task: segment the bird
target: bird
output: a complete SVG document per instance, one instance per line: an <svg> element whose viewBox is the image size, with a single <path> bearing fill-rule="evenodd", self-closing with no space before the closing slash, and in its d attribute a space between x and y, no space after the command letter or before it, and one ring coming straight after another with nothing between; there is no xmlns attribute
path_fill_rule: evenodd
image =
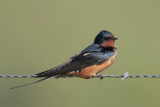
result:
<svg viewBox="0 0 160 107"><path fill-rule="evenodd" d="M77 54L72 57L66 62L46 71L35 74L35 78L37 78L42 77L43 79L27 84L10 88L13 89L26 86L29 85L40 82L52 77L58 77L69 76L67 77L73 76L82 78L86 79L90 79L92 77L99 75L99 73L109 67L114 61L117 55L117 49L115 45L114 44L117 39L111 32L104 30L103 30L99 33L98 33L94 40L94 42L90 45L84 49L78 54ZM104 76L99 76L102 77Z"/></svg>

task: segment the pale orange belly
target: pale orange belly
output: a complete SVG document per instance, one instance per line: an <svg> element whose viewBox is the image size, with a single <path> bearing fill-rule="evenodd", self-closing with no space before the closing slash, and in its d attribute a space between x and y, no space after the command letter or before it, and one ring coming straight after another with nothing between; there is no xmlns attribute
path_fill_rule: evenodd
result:
<svg viewBox="0 0 160 107"><path fill-rule="evenodd" d="M86 79L96 75L98 73L102 71L108 67L114 62L116 56L116 52L112 57L105 62L99 65L95 65L89 66L83 69L79 72L71 72L66 75L74 75L78 76L82 78L86 78Z"/></svg>

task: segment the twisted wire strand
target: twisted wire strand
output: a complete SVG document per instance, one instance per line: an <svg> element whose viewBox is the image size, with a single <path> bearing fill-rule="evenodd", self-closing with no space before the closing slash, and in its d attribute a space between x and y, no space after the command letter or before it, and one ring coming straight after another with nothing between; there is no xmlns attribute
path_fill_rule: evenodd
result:
<svg viewBox="0 0 160 107"><path fill-rule="evenodd" d="M122 75L97 75L92 78L102 78L100 79L105 78L123 78L120 80L123 80L127 78L160 78L160 75L129 75L127 71L126 73L125 73ZM0 75L0 78L37 78L36 75ZM73 77L77 77L72 75L70 76L53 76L53 78L64 78Z"/></svg>
<svg viewBox="0 0 160 107"><path fill-rule="evenodd" d="M0 75L0 78L35 78L37 76L35 75Z"/></svg>

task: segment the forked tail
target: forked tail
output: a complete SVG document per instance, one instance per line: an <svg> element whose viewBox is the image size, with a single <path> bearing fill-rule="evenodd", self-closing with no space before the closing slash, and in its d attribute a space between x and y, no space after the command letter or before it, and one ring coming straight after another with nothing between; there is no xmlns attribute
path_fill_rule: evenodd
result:
<svg viewBox="0 0 160 107"><path fill-rule="evenodd" d="M26 86L30 85L41 82L49 78L50 77L46 77L37 81L32 82L27 84L22 85L13 87L9 89L14 89Z"/></svg>
<svg viewBox="0 0 160 107"><path fill-rule="evenodd" d="M0 78L38 78L37 75L0 75ZM37 83L38 83L45 80L49 78L50 77L45 77L37 81L34 81L34 82L22 85L13 87L9 89L13 89L22 87L30 85Z"/></svg>
<svg viewBox="0 0 160 107"><path fill-rule="evenodd" d="M0 78L41 78L36 76L38 75L0 75ZM43 78L37 81L32 82L27 84L22 85L13 87L9 89L14 89L27 86L30 85L41 82L45 80L51 78L49 77L43 77ZM72 76L53 76L51 77L58 78L62 78L71 77L75 77L71 75Z"/></svg>

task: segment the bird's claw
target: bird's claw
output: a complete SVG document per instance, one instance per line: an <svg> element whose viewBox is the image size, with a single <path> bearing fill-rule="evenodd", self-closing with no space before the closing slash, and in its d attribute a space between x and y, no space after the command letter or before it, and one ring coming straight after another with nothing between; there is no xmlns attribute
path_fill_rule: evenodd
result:
<svg viewBox="0 0 160 107"><path fill-rule="evenodd" d="M101 80L105 77L102 75L99 77L100 79Z"/></svg>
<svg viewBox="0 0 160 107"><path fill-rule="evenodd" d="M102 75L98 74L100 75L96 75L97 78L98 76L101 81L105 76L106 75Z"/></svg>

